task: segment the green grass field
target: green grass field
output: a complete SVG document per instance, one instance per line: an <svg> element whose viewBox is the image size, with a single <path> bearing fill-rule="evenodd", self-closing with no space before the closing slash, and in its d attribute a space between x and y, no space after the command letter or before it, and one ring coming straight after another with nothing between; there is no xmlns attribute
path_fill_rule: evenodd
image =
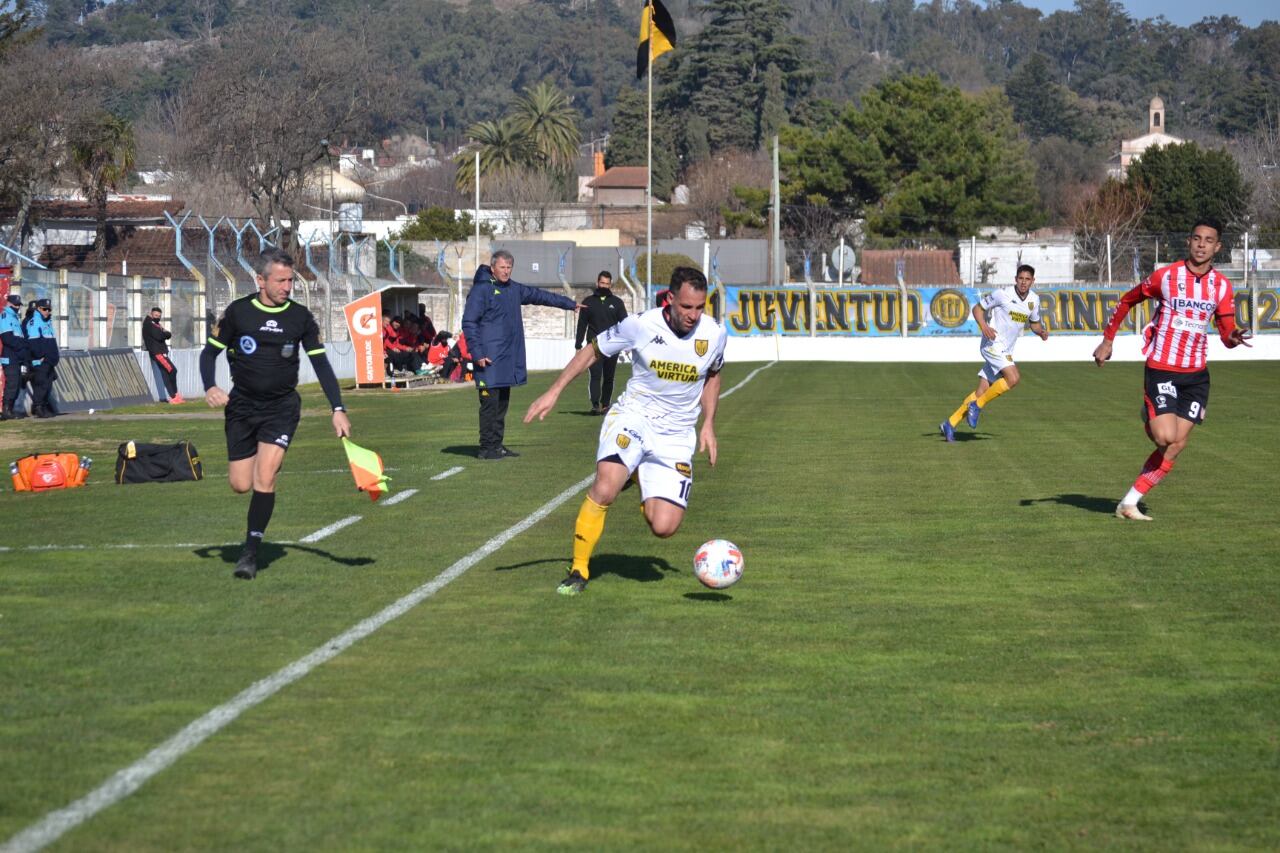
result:
<svg viewBox="0 0 1280 853"><path fill-rule="evenodd" d="M587 594L572 600L553 593L569 558L577 495L407 613L240 716L131 795L63 835L53 850L749 849L1010 848L1275 849L1280 846L1280 468L1275 440L1280 411L1276 364L1216 364L1209 418L1149 503L1154 524L1121 523L1110 514L1150 450L1137 418L1142 365L1026 365L1022 386L989 406L979 430L948 446L935 427L973 385L976 365L775 364L720 404L720 465L697 464L691 512L673 539L650 536L629 490L612 509ZM294 542L348 515L363 519L318 543L263 547L267 567L252 584L231 579L248 502L226 488L222 421L199 402L134 418L65 418L0 427L3 458L62 448L96 457L90 488L39 495L0 494L4 534L0 567L0 843L91 791L199 717L425 583L590 474L597 432L580 379L547 422L526 427L518 419L550 374L515 393L506 442L524 456L499 462L475 461L476 401L472 390L348 396L357 441L382 453L397 489L420 493L389 507L356 494L314 388L286 469L268 539ZM109 479L116 444L192 439L205 457L205 482L117 487ZM743 581L722 595L702 590L690 573L694 547L712 536L735 540L747 555ZM761 365L730 364L725 389Z"/></svg>

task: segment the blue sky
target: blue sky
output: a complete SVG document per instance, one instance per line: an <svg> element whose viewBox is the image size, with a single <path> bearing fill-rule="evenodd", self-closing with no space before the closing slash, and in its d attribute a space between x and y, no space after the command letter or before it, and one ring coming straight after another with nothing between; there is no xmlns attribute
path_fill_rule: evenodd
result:
<svg viewBox="0 0 1280 853"><path fill-rule="evenodd" d="M1247 26L1256 27L1264 20L1280 21L1280 11L1269 0L1220 0L1216 3L1206 4L1200 0L1120 0L1128 12L1133 18L1153 18L1161 14L1172 23L1183 26L1192 24L1207 16L1232 15L1238 18ZM1060 10L1074 9L1074 0L1019 0L1023 5L1039 9L1047 14Z"/></svg>

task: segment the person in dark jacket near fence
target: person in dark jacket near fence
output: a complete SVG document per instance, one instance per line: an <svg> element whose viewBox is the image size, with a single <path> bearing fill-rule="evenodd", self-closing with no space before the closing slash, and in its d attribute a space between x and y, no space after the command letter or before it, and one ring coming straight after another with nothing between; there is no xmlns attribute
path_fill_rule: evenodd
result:
<svg viewBox="0 0 1280 853"><path fill-rule="evenodd" d="M574 311L580 306L568 297L511 280L514 259L510 253L500 250L493 254L490 265L482 265L477 269L462 317L462 327L475 367L474 376L479 396L479 458L494 460L520 455L504 446L505 420L512 387L526 384L527 379L524 332L521 306L527 304L544 305Z"/></svg>
<svg viewBox="0 0 1280 853"><path fill-rule="evenodd" d="M152 361L160 369L168 399L171 404L181 404L185 401L178 392L177 383L177 370L170 356L168 341L172 336L171 332L163 328L161 324L162 310L158 307L153 307L148 316L143 319L142 333L143 343Z"/></svg>
<svg viewBox="0 0 1280 853"><path fill-rule="evenodd" d="M607 270L598 273L596 290L583 301L583 309L580 313L575 342L575 349L580 350L584 344L590 344L607 329L622 321L628 315L624 302L611 292L612 276ZM589 391L593 415L603 415L610 409L618 356L598 358L589 368Z"/></svg>
<svg viewBox="0 0 1280 853"><path fill-rule="evenodd" d="M55 370L60 358L60 353L51 319L51 299L43 298L32 302L23 326L30 358L31 414L39 418L54 418L57 413L51 401L51 392L57 377Z"/></svg>

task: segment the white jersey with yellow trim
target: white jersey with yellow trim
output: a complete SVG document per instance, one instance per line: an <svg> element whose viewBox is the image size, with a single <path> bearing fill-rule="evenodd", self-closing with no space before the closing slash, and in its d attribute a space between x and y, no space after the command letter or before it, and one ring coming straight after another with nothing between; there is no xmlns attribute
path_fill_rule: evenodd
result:
<svg viewBox="0 0 1280 853"><path fill-rule="evenodd" d="M1039 322L1039 299L1034 290L1028 290L1025 298L1019 298L1015 285L1010 285L993 291L982 297L980 303L987 314L987 322L997 333L995 341L985 344L983 348L1006 354L1011 353L1026 324Z"/></svg>
<svg viewBox="0 0 1280 853"><path fill-rule="evenodd" d="M720 371L723 364L728 331L705 313L687 335L679 338L668 324L660 307L637 315L631 315L599 336L595 343L600 353L606 356L616 355L627 349L632 351L632 373L624 392L614 405L618 410L643 415L658 432L676 434L696 427L701 410L700 398L708 372Z"/></svg>

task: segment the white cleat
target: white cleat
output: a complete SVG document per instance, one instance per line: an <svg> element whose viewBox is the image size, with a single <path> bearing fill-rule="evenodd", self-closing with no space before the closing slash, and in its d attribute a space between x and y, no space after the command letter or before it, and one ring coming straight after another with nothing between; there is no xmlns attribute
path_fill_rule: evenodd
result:
<svg viewBox="0 0 1280 853"><path fill-rule="evenodd" d="M1143 513L1136 504L1129 504L1119 503L1115 510L1115 516L1120 519L1146 521L1153 521L1153 518Z"/></svg>

